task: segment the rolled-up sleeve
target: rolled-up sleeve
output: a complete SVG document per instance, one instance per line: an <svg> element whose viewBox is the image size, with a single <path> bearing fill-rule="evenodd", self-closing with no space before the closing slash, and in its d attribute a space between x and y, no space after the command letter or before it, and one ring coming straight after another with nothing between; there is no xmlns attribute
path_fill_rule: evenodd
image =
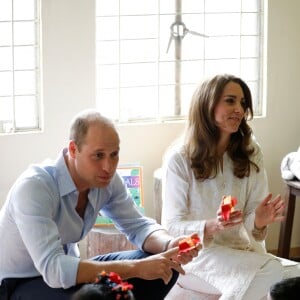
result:
<svg viewBox="0 0 300 300"><path fill-rule="evenodd" d="M20 239L16 238L16 245L15 249L17 257L21 259L25 270L29 273L34 273L33 264L39 274L40 273L45 281L50 287L57 288L61 287L68 288L75 285L79 260L79 258L70 256L65 254L57 225L54 220L55 215L60 211L56 206L59 205L59 195L55 195L55 189L50 189L51 183L40 179L38 176L32 178L24 179L12 191L10 204L11 214L15 220L16 227L19 232ZM57 198L57 202L52 200Z"/></svg>

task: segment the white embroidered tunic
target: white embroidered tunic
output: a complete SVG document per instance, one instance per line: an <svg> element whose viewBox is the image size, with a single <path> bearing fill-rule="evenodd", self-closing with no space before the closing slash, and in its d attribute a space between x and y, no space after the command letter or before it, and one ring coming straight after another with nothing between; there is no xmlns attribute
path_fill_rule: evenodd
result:
<svg viewBox="0 0 300 300"><path fill-rule="evenodd" d="M255 152L251 159L260 169L259 173L252 167L250 176L241 179L233 176L233 163L226 152L223 157L223 169L219 170L215 178L202 181L196 180L193 173L189 162L184 155L182 147L173 148L165 160L162 173L163 195L162 222L173 235L190 234L197 231L204 246L198 257L184 267L186 272L190 272L211 284L222 292L222 299L241 299L259 268L274 257L266 253L264 245L267 229L259 234L253 233L254 227L255 208L268 194L268 184L261 151L258 145L253 141ZM242 224L217 234L210 240L204 240L204 231L206 220L216 218L223 195L232 195L238 199L236 209L242 210L244 220Z"/></svg>

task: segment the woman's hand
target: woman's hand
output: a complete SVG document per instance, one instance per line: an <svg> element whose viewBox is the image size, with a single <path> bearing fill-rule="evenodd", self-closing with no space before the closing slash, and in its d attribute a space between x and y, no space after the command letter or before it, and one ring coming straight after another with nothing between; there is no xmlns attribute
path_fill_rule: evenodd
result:
<svg viewBox="0 0 300 300"><path fill-rule="evenodd" d="M230 210L229 214L224 214L222 207L223 207L224 203L224 198L228 198L224 196L222 200L219 208L217 212L218 229L220 230L224 230L235 226L238 224L242 223L243 219L243 214L241 210L238 210L233 207L237 204L237 201L235 197L235 204L232 204L232 199L234 198L230 196L232 206L230 207L231 211Z"/></svg>
<svg viewBox="0 0 300 300"><path fill-rule="evenodd" d="M243 219L242 218L243 215L241 210L236 210L230 213L229 220L225 221L222 216L221 210L219 210L217 214L217 218L208 220L206 222L204 235L205 239L212 239L214 235L222 231L233 227L242 223Z"/></svg>
<svg viewBox="0 0 300 300"><path fill-rule="evenodd" d="M217 218L219 222L222 226L224 229L235 226L235 225L239 224L243 221L242 219L242 215L243 215L241 210L233 210L235 211L231 212L228 220L224 220L224 219L221 213L219 211L218 214L218 218Z"/></svg>
<svg viewBox="0 0 300 300"><path fill-rule="evenodd" d="M270 193L260 204L256 209L255 212L255 227L258 229L262 229L266 226L274 222L278 222L283 220L284 218L284 202L281 197L282 196L278 195L273 199L272 198L272 194Z"/></svg>

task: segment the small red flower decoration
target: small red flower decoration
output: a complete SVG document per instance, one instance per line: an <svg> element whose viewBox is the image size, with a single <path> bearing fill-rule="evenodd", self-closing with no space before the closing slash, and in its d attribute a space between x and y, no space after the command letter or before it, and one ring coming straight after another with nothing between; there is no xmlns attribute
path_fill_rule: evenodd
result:
<svg viewBox="0 0 300 300"><path fill-rule="evenodd" d="M234 211L234 207L237 203L237 198L230 196L224 196L222 200L221 210L222 216L225 221L228 221L230 217L230 213Z"/></svg>
<svg viewBox="0 0 300 300"><path fill-rule="evenodd" d="M189 251L195 248L198 243L200 242L200 238L197 236L193 236L195 237L188 237L184 239L179 242L179 253L184 253Z"/></svg>
<svg viewBox="0 0 300 300"><path fill-rule="evenodd" d="M120 284L122 281L121 277L116 273L114 272L110 272L109 275L110 282L111 281L115 283Z"/></svg>

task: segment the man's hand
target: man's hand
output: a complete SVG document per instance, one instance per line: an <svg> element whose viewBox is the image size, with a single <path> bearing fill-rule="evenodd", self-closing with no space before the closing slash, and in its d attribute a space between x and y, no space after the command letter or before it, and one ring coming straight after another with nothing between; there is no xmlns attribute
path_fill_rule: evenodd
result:
<svg viewBox="0 0 300 300"><path fill-rule="evenodd" d="M138 273L140 278L151 280L161 278L166 285L171 280L173 272L172 268L181 274L185 274L185 273L180 264L180 263L172 259L178 254L178 246L169 250L159 254L153 255L141 260L136 261Z"/></svg>
<svg viewBox="0 0 300 300"><path fill-rule="evenodd" d="M172 239L169 245L169 248L177 249L177 250L172 258L172 259L180 264L186 264L193 260L193 258L198 256L199 251L202 249L202 245L200 242L188 251L182 252L179 251L179 242L183 240L184 239L189 238L193 239L194 238L199 238L197 233L194 233L190 236L182 236Z"/></svg>

